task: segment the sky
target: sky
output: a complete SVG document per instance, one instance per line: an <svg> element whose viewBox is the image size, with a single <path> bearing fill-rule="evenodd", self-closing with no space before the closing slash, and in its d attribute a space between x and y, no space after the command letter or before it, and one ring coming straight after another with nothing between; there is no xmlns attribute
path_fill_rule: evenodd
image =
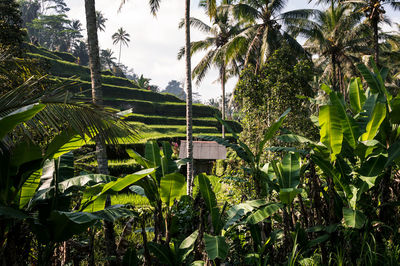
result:
<svg viewBox="0 0 400 266"><path fill-rule="evenodd" d="M123 46L121 54L121 63L133 69L135 73L151 79L150 84L159 86L162 91L171 79L183 82L185 78L185 61L177 59L177 54L180 48L184 46L185 40L184 29L179 29L178 25L184 16L184 0L162 0L159 12L156 17L151 16L148 0L127 0L120 13L118 12L120 0L96 0L96 9L101 11L107 19L105 32L99 32L99 39L100 49L113 49L114 55L118 59L119 45L114 45L111 36L122 26L130 36L131 41L129 47ZM212 68L199 86L193 83L193 91L199 93L204 102L211 98L215 98L221 95L220 83L216 82L219 72ZM71 9L67 15L72 19L79 19L86 29L84 0L64 0ZM308 0L289 0L286 10L306 8L315 8L314 4L308 4ZM191 15L209 24L210 20L205 14L203 10L197 7L198 1L192 1ZM191 41L201 40L206 36L194 29L191 33ZM238 78L231 78L227 84L227 92L232 92ZM201 60L201 54L192 57L192 68ZM395 17L392 12L388 12L389 17L394 18L400 17L398 11ZM399 23L399 19L394 19Z"/></svg>

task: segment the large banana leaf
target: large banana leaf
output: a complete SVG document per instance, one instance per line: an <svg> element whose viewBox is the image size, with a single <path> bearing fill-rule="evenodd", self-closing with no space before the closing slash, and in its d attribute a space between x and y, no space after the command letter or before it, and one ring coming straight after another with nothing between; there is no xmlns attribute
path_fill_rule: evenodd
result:
<svg viewBox="0 0 400 266"><path fill-rule="evenodd" d="M375 137L378 132L379 128L386 116L386 104L379 102L378 101L375 105L374 109L370 117L370 119L366 127L366 131L361 137L361 141L371 140Z"/></svg>
<svg viewBox="0 0 400 266"><path fill-rule="evenodd" d="M151 167L156 167L161 166L161 159L160 148L157 143L157 142L153 140L154 141L148 141L145 145L145 158L149 161L153 163L153 166Z"/></svg>
<svg viewBox="0 0 400 266"><path fill-rule="evenodd" d="M18 125L29 120L46 107L46 105L42 104L36 103L26 106L22 107L16 110L9 114L2 117L0 117L0 140L2 140L6 134L12 130Z"/></svg>
<svg viewBox="0 0 400 266"><path fill-rule="evenodd" d="M330 95L331 102L336 108L337 109L337 113L340 117L343 131L343 136L350 146L354 149L356 148L357 140L359 136L359 131L358 127L353 118L348 115L346 111L346 106L344 100L342 96L335 92L332 92Z"/></svg>
<svg viewBox="0 0 400 266"><path fill-rule="evenodd" d="M366 99L362 85L361 79L359 78L354 78L350 80L349 88L349 92L350 104L353 111L356 114L360 112L364 104Z"/></svg>
<svg viewBox="0 0 400 266"><path fill-rule="evenodd" d="M141 166L145 168L149 168L154 167L154 164L145 158L144 158L139 154L133 150L131 149L127 149L126 151L131 158L135 159L136 163L140 164Z"/></svg>
<svg viewBox="0 0 400 266"><path fill-rule="evenodd" d="M89 226L93 225L96 221L103 220L114 222L120 218L136 216L136 213L130 210L122 208L109 208L96 212L91 213L85 212L69 212L53 211L50 216L49 222L46 229L50 231L51 239L55 241L64 241L70 238L74 235L84 232Z"/></svg>
<svg viewBox="0 0 400 266"><path fill-rule="evenodd" d="M173 174L168 174L164 176L161 178L160 187L160 195L161 199L167 206L171 206L173 203L175 199L179 199L182 195L185 195L186 190L184 189L186 186L185 178L182 174L178 173L171 173Z"/></svg>
<svg viewBox="0 0 400 266"><path fill-rule="evenodd" d="M302 189L294 188L280 188L279 191L279 198L281 202L288 205L291 204L295 197L303 191Z"/></svg>
<svg viewBox="0 0 400 266"><path fill-rule="evenodd" d="M341 152L343 137L343 133L341 120L339 115L338 115L335 107L331 105L325 105L320 108L319 117L319 123L321 128L320 131L320 141L328 147L331 153L331 160L335 159L337 154Z"/></svg>
<svg viewBox="0 0 400 266"><path fill-rule="evenodd" d="M228 253L229 246L228 245L224 236L213 236L208 234L204 234L205 249L210 260L214 260L217 258L221 259L225 259Z"/></svg>
<svg viewBox="0 0 400 266"><path fill-rule="evenodd" d="M182 241L179 247L179 249L181 249L185 250L185 252L182 257L182 260L186 260L185 259L193 250L195 246L195 243L198 237L200 231L196 230L194 232Z"/></svg>
<svg viewBox="0 0 400 266"><path fill-rule="evenodd" d="M220 228L219 221L220 214L215 194L213 190L212 189L210 181L207 176L203 174L200 174L197 176L199 183L200 192L205 202L207 208L211 215L213 227L214 229L214 233L218 234L219 228Z"/></svg>
<svg viewBox="0 0 400 266"><path fill-rule="evenodd" d="M256 224L263 221L271 216L284 206L283 205L278 203L273 203L266 206L264 206L260 208L256 211L250 214L246 219L246 223L252 224Z"/></svg>
<svg viewBox="0 0 400 266"><path fill-rule="evenodd" d="M46 152L44 158L49 159L56 159L62 155L71 151L79 148L87 143L90 139L89 137L85 135L85 139L78 135L71 129L69 130L63 131L63 132L55 137L48 146L46 150Z"/></svg>
<svg viewBox="0 0 400 266"><path fill-rule="evenodd" d="M113 194L120 191L136 182L149 175L150 175L155 172L155 168L151 168L149 169L145 169L118 179L116 181L110 182L103 186L101 191L98 193L88 194L85 196L89 198L84 198L86 205L82 209L86 208L88 204L95 201L97 198L103 195L109 194Z"/></svg>
<svg viewBox="0 0 400 266"><path fill-rule="evenodd" d="M280 181L281 187L282 188L294 188L298 186L300 182L300 158L298 154L294 153L290 153L285 155L283 159L281 164L282 166L282 174L281 178L284 178Z"/></svg>
<svg viewBox="0 0 400 266"><path fill-rule="evenodd" d="M354 228L359 229L363 227L367 219L367 218L361 211L355 210L348 208L343 208L343 216L345 225L351 228Z"/></svg>
<svg viewBox="0 0 400 266"><path fill-rule="evenodd" d="M263 200L259 199L261 200L256 200L248 201L232 206L227 212L227 221L224 228L226 230L232 225L234 224L245 216L252 211L268 204L267 200Z"/></svg>

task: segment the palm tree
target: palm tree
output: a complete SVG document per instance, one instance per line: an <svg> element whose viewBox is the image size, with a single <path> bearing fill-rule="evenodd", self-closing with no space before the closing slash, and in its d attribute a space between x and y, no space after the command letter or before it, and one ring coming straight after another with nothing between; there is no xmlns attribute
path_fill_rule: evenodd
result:
<svg viewBox="0 0 400 266"><path fill-rule="evenodd" d="M85 7L87 27L89 57L89 65L91 74L92 92L92 99L94 104L98 105L102 105L102 98L101 69L98 40L97 29L98 25L95 8L95 0L85 0ZM107 256L117 258L114 227L112 222L104 222L104 229L106 245L106 250ZM96 137L95 144L96 142L96 153L99 173L104 174L108 174L108 162L105 143ZM109 265L117 265L117 261L111 261ZM107 200L105 205L110 205L109 200Z"/></svg>
<svg viewBox="0 0 400 266"><path fill-rule="evenodd" d="M122 44L129 46L128 44L130 41L129 37L131 36L129 35L122 27L118 29L117 32L112 35L113 43L114 44L118 44L119 42L120 46L119 53L118 64L120 63L120 59L121 55Z"/></svg>
<svg viewBox="0 0 400 266"><path fill-rule="evenodd" d="M97 30L101 31L105 31L105 24L108 19L104 17L103 13L100 11L96 11L96 24Z"/></svg>
<svg viewBox="0 0 400 266"><path fill-rule="evenodd" d="M117 59L113 56L113 52L111 49L107 49L105 50L101 50L100 57L101 63L104 69L107 66L109 70L112 70L114 68L112 67L116 65L117 64L113 61Z"/></svg>
<svg viewBox="0 0 400 266"><path fill-rule="evenodd" d="M191 73L190 40L190 0L185 0L185 49L186 55L185 59L186 69L186 86L187 90L186 97L186 123L187 127L186 129L187 157L189 160L187 164L187 194L191 196L193 188L193 145L192 116L192 92ZM160 0L149 0L149 4L152 12L154 16L155 15L160 6ZM206 0L208 5L215 5L215 0ZM127 0L121 0L120 9L125 4ZM211 6L209 10L214 10ZM201 1L204 2L204 0Z"/></svg>
<svg viewBox="0 0 400 266"><path fill-rule="evenodd" d="M69 32L70 30L69 37L69 49L67 50L71 51L77 39L79 39L83 37L81 34L82 29L82 25L80 21L78 20L72 20L69 25Z"/></svg>
<svg viewBox="0 0 400 266"><path fill-rule="evenodd" d="M256 72L261 66L272 52L279 48L282 42L286 42L297 52L304 52L302 47L292 36L282 29L282 24L286 24L290 20L296 18L304 18L314 11L305 9L301 10L297 10L281 13L286 5L288 0L254 0L250 1L241 1L231 7L232 12L235 17L245 23L245 30L239 35L233 41L245 47L245 60L244 65L251 63L256 66ZM242 53L244 51L237 49L238 53Z"/></svg>
<svg viewBox="0 0 400 266"><path fill-rule="evenodd" d="M219 70L219 81L221 82L222 96L222 119L225 119L226 114L225 110L226 106L225 97L225 85L226 81L230 76L239 74L239 70L235 59L229 57L229 50L231 50L233 45L230 41L242 31L241 25L238 21L233 25L227 8L218 8L218 10L212 18L213 24L211 27L196 18L191 18L190 24L208 35L208 37L204 40L193 42L191 44L191 53L193 54L204 50L208 51L192 72L193 78L197 80L197 84L201 83L201 82L212 65L215 65ZM222 125L222 137L225 138L225 129ZM184 50L181 50L181 52L178 56L179 60L183 56ZM223 4L230 4L231 1L224 1ZM227 73L227 68L229 68L229 73ZM183 26L182 22L179 27Z"/></svg>
<svg viewBox="0 0 400 266"><path fill-rule="evenodd" d="M299 36L307 38L304 46L306 50L313 54L318 56L317 62L317 66L321 66L325 70L322 77L330 76L331 82L335 90L339 90L345 93L344 82L343 77L345 72L351 75L354 69L354 63L359 61L359 56L361 52L368 53L369 50L367 45L368 35L368 28L365 24L361 24L361 16L352 13L348 6L340 4L336 6L333 3L330 8L325 11L315 11L313 17L309 19L301 18L291 20L288 29L294 36ZM347 67L347 71L342 70Z"/></svg>
<svg viewBox="0 0 400 266"><path fill-rule="evenodd" d="M389 5L395 10L400 10L400 1L392 0L340 0L339 2L350 4L354 7L354 13L364 14L371 27L373 31L373 37L374 57L376 64L379 65L379 40L380 36L379 31L379 24L383 22L389 23L388 17L387 19L384 14L386 13L385 9L385 5ZM320 0L316 1L319 3L323 2L328 3L334 2L331 0Z"/></svg>

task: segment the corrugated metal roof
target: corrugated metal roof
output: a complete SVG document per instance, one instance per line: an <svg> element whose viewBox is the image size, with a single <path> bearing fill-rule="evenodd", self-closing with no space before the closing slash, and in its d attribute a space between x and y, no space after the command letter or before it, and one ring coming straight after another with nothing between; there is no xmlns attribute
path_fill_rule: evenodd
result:
<svg viewBox="0 0 400 266"><path fill-rule="evenodd" d="M196 159L216 160L219 159L226 159L226 155L227 151L225 146L221 145L216 142L212 141L193 141L193 158ZM186 148L186 141L181 141L180 148L179 158L186 158L187 149Z"/></svg>

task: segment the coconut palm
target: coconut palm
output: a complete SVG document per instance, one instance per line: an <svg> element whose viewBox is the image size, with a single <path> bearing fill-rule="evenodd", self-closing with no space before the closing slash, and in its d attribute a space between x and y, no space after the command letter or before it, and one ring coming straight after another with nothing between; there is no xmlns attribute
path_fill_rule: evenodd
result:
<svg viewBox="0 0 400 266"><path fill-rule="evenodd" d="M69 24L69 35L68 33L69 41L69 49L67 50L71 51L74 46L75 42L79 39L83 37L81 34L82 29L82 25L80 21L78 20L72 20Z"/></svg>
<svg viewBox="0 0 400 266"><path fill-rule="evenodd" d="M245 65L251 63L256 66L257 71L272 52L281 46L281 42L286 42L297 52L304 52L301 45L289 34L282 29L282 24L285 24L292 19L308 17L314 10L307 9L299 10L295 10L283 13L280 12L285 8L288 0L258 0L246 1L242 0L237 4L233 5L231 9L234 16L245 23L245 30L235 38L234 42L238 43L245 47ZM242 52L240 49L238 52Z"/></svg>
<svg viewBox="0 0 400 266"><path fill-rule="evenodd" d="M190 33L190 0L185 0L185 50L186 54L185 58L186 72L186 123L187 126L186 131L187 155L188 160L187 167L187 194L191 196L193 188L193 148L192 113L192 93L191 72ZM160 0L149 0L149 4L152 12L154 16L155 15L160 6ZM215 0L204 0L211 6L209 10L213 10L212 5L216 6L215 5ZM127 0L121 0L120 9L125 4ZM200 2L204 2L203 0Z"/></svg>
<svg viewBox="0 0 400 266"><path fill-rule="evenodd" d="M129 46L128 44L130 41L130 36L122 27L118 29L117 32L112 35L113 43L114 44L120 44L119 53L118 63L119 65L120 61L122 45L123 44L127 46Z"/></svg>
<svg viewBox="0 0 400 266"><path fill-rule="evenodd" d="M106 50L101 50L100 57L101 63L103 67L104 68L108 67L109 71L110 69L111 71L116 64L114 61L117 59L113 56L113 51L110 49L104 49Z"/></svg>
<svg viewBox="0 0 400 266"><path fill-rule="evenodd" d="M100 11L96 11L96 24L97 30L101 31L105 31L105 24L108 19L104 17L103 13Z"/></svg>
<svg viewBox="0 0 400 266"><path fill-rule="evenodd" d="M384 23L390 23L390 21L384 14L386 13L385 6L388 5L395 10L400 10L400 1L396 0L341 0L340 2L347 4L351 4L354 8L354 13L364 14L371 27L373 31L373 37L374 57L376 64L379 65L379 40L381 35L379 32L379 24ZM329 3L333 0L319 0L318 3L324 2Z"/></svg>
<svg viewBox="0 0 400 266"><path fill-rule="evenodd" d="M329 76L334 89L339 90L345 93L344 82L343 78L345 73L349 74L354 73L354 63L359 61L360 53L369 53L368 45L367 43L369 30L367 26L361 23L362 15L353 14L349 6L340 4L336 5L332 4L326 11L315 11L313 16L308 19L300 18L292 20L288 26L288 30L295 36L299 36L307 38L304 46L306 50L318 57L316 61L317 66L321 66L325 70L322 78ZM348 71L343 71L346 67Z"/></svg>
<svg viewBox="0 0 400 266"><path fill-rule="evenodd" d="M101 77L101 66L99 52L98 38L97 31L98 23L96 15L95 2L94 0L85 0L85 7L87 27L89 58L89 65L91 74L92 96L93 103L100 105L102 104ZM104 229L106 245L106 250L107 256L117 258L114 227L112 222L104 222ZM96 146L96 154L99 173L104 174L108 174L108 162L105 143L98 139L95 140ZM117 265L117 262L113 261L109 265ZM105 203L109 205L109 199Z"/></svg>
<svg viewBox="0 0 400 266"><path fill-rule="evenodd" d="M222 96L222 119L225 119L225 110L226 106L225 97L225 84L228 78L239 73L239 69L234 58L229 57L229 51L233 45L230 41L242 31L241 24L238 22L232 22L227 8L218 8L212 20L214 25L210 26L195 18L191 18L190 25L202 31L209 36L204 40L193 42L191 44L191 54L206 50L208 51L192 72L193 78L197 80L197 84L201 83L211 66L216 66L219 70L219 81L221 82ZM181 51L178 55L179 60L183 56L184 50L181 49ZM225 137L225 129L223 125L222 130L222 137ZM231 1L224 1L223 4L230 4ZM179 27L183 26L182 22Z"/></svg>

